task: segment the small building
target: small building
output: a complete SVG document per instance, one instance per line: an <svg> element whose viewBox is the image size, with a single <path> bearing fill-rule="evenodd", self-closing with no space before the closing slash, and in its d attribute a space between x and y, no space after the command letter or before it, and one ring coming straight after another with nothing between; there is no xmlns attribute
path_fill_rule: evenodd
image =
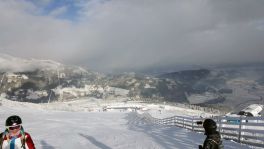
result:
<svg viewBox="0 0 264 149"><path fill-rule="evenodd" d="M29 78L27 76L23 74L23 75L11 73L7 73L6 76L8 84L9 83L15 82L15 83L22 80L26 80Z"/></svg>
<svg viewBox="0 0 264 149"><path fill-rule="evenodd" d="M250 116L252 117L257 116L261 116L261 113L263 109L263 106L259 104L252 104L250 105L239 112L238 115Z"/></svg>

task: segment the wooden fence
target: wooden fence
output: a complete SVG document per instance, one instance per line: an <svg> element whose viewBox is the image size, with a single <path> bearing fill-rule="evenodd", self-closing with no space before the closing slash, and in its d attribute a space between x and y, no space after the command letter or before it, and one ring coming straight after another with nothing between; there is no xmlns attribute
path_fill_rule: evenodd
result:
<svg viewBox="0 0 264 149"><path fill-rule="evenodd" d="M228 139L233 140L239 143L247 144L253 146L260 147L264 147L264 117L230 117L220 116L218 117L212 117L217 123L218 130L221 134L224 139ZM160 119L152 117L149 113L144 113L142 116L148 121L152 123L154 123L158 125L175 126L184 128L192 131L199 132L204 132L202 125L199 125L195 122L199 121L203 121L204 119L205 118L187 117L179 116L175 116L167 118Z"/></svg>

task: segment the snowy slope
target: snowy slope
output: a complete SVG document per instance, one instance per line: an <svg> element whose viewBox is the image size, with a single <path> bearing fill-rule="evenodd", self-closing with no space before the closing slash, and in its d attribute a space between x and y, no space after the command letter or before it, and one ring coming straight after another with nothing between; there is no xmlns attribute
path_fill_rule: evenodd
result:
<svg viewBox="0 0 264 149"><path fill-rule="evenodd" d="M4 100L3 101L0 107L0 117L1 131L4 131L4 122L7 117L13 114L15 114L22 116L24 129L31 134L38 149L71 149L75 148L90 149L176 149L180 149L184 148L189 149L195 149L204 139L204 135L202 134L192 132L176 127L167 127L150 124L144 121L134 112L121 112L118 110L103 112L84 112L78 111L74 112L47 110L47 105L40 105L28 103L22 103ZM225 147L227 149L238 149L236 148L244 149L249 147L244 146L228 141L224 141Z"/></svg>
<svg viewBox="0 0 264 149"><path fill-rule="evenodd" d="M0 72L29 72L38 70L49 71L53 71L57 72L58 70L61 74L66 69L71 69L72 73L91 73L79 66L71 66L65 65L61 63L52 60L38 59L32 59L34 58L29 59L16 57L9 55L0 53L0 61L1 65L0 68ZM100 73L96 74L99 75L99 74Z"/></svg>
<svg viewBox="0 0 264 149"><path fill-rule="evenodd" d="M8 55L4 54L0 54L0 63L1 61L0 71L5 72L20 72L33 71L37 69L55 70L59 68L59 67L63 65L59 63L51 60L46 60L30 59L26 59L15 57Z"/></svg>

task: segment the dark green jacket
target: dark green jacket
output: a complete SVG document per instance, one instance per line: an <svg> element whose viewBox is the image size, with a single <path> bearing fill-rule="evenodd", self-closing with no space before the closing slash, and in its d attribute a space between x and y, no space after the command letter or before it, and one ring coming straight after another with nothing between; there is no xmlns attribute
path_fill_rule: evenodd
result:
<svg viewBox="0 0 264 149"><path fill-rule="evenodd" d="M222 149L224 148L222 143L220 133L216 131L215 133L211 134L207 134L207 136L204 142L202 147L199 148L202 149Z"/></svg>

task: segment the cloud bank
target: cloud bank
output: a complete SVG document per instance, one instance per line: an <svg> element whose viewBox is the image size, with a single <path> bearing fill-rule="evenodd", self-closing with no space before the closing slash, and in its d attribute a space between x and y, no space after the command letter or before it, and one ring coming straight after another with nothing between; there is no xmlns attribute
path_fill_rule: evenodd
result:
<svg viewBox="0 0 264 149"><path fill-rule="evenodd" d="M59 5L57 0L57 7L51 7L54 9L46 9L55 0L43 0L39 1L29 0L0 0L0 52L16 56L29 58L50 59L69 64L82 65L95 70L104 71L110 71L126 69L143 69L151 67L155 67L179 65L189 65L196 64L205 65L235 63L264 62L264 1L254 0L236 0L232 1L228 0L215 1L209 0L170 0L166 1L154 0L137 0L133 1L119 0L92 0L88 1L80 0L75 1L71 0L66 0Z"/></svg>

